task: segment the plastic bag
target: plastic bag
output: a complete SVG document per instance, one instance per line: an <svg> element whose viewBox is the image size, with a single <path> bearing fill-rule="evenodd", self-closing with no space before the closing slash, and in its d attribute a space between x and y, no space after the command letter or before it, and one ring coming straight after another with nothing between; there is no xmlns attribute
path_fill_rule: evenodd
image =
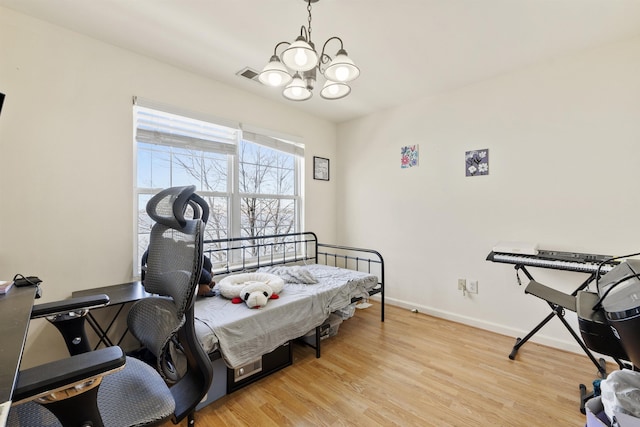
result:
<svg viewBox="0 0 640 427"><path fill-rule="evenodd" d="M602 403L606 414L611 421L616 413L622 413L631 415L640 418L640 372L625 369L623 370L616 370L609 374L607 378L600 383Z"/></svg>

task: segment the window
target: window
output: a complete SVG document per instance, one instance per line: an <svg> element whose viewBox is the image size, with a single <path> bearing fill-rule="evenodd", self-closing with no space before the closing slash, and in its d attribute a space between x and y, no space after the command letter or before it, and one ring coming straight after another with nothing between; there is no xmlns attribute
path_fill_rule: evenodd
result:
<svg viewBox="0 0 640 427"><path fill-rule="evenodd" d="M287 140L266 135L247 127L201 117L193 113L169 112L170 108L155 105L151 102L137 99L134 106L135 139L137 156L136 206L137 210L137 241L134 265L139 266L141 257L147 247L152 223L145 210L148 200L161 189L172 186L195 185L198 193L209 203L210 212L205 231L205 241L230 237L252 237L295 232L301 229L302 210L300 169L304 153L301 145ZM223 258L211 262L227 263Z"/></svg>

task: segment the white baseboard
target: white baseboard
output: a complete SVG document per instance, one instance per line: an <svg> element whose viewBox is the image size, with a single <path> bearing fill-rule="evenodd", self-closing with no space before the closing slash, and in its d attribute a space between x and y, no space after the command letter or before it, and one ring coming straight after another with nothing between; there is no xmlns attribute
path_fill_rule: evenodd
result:
<svg viewBox="0 0 640 427"><path fill-rule="evenodd" d="M415 309L422 313L486 330L500 334L513 337L515 346L515 340L518 336L521 338L527 335L529 331L522 330L458 314L418 304L408 302L392 298L385 297L385 303L410 310ZM582 349L574 340L566 341L547 336L541 330L528 341L579 354L584 354ZM509 355L511 349L506 349L505 358Z"/></svg>

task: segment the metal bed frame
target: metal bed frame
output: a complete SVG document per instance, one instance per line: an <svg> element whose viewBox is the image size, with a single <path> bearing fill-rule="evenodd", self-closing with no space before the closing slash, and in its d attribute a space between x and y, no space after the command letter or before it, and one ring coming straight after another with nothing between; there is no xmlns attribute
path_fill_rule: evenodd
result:
<svg viewBox="0 0 640 427"><path fill-rule="evenodd" d="M321 264L358 271L377 276L378 280L376 287L368 292L370 296L379 294L381 305L381 322L384 322L384 262L380 253L370 249L319 243L316 234L312 232L293 233L218 239L204 239L204 253L212 262L212 272L215 277L242 272L252 272L261 267L288 265ZM211 403L224 395L236 391L293 363L292 347L290 341L269 353L260 356L260 371L250 372L255 365L251 364L241 367L229 368L219 361L222 357L219 349L213 351L208 355L214 367L214 376L226 375L226 384L214 381L207 400L202 402L198 409ZM325 325L320 325L315 328L315 337L314 344L300 337L292 341L314 348L316 358L321 357L321 328ZM356 302L362 298L352 298L351 304ZM237 378L238 373L246 376Z"/></svg>
<svg viewBox="0 0 640 427"><path fill-rule="evenodd" d="M208 239L204 241L204 252L212 262L214 275L222 275L256 270L261 267L290 264L299 264L312 263L328 265L373 274L378 277L378 286L368 292L370 296L379 294L381 305L381 321L384 322L384 296L385 292L384 275L384 261L382 255L377 251L370 249L319 243L316 234L312 232L293 233L218 239ZM354 298L351 302L356 302L360 298Z"/></svg>

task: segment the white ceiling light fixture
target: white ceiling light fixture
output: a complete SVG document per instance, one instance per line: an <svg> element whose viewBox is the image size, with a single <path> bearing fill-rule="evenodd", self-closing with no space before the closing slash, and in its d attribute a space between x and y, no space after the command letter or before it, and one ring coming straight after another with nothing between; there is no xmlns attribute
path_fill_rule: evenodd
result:
<svg viewBox="0 0 640 427"><path fill-rule="evenodd" d="M324 44L320 54L315 50L315 46L311 39L311 3L315 3L320 0L303 0L307 3L308 17L308 27L302 26L300 34L293 43L285 42L279 42L275 47L269 62L260 73L258 78L260 82L268 86L284 88L282 93L285 98L296 101L311 99L316 81L316 69L327 80L320 92L320 96L325 99L339 99L345 97L352 91L347 83L357 78L361 72L348 56L341 39L335 36L329 38ZM333 58L325 53L328 43L333 40L340 42L340 47ZM278 49L284 45L289 46L278 55Z"/></svg>

